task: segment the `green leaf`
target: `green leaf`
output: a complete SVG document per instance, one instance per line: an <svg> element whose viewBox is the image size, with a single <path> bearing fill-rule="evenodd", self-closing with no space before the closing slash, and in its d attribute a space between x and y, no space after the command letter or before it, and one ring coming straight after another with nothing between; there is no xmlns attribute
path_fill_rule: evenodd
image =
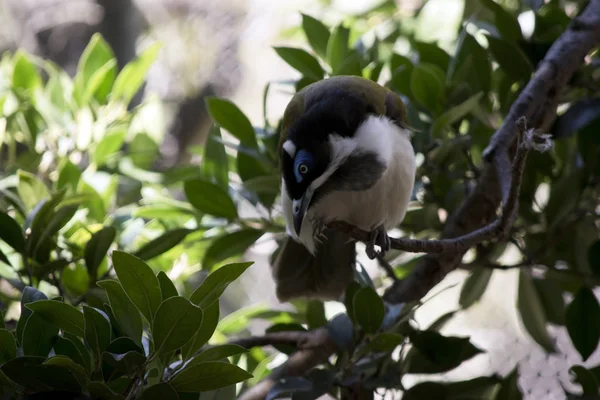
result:
<svg viewBox="0 0 600 400"><path fill-rule="evenodd" d="M588 253L588 262L590 267L594 273L600 275L600 240L596 240L589 248ZM2 234L0 231L0 237Z"/></svg>
<svg viewBox="0 0 600 400"><path fill-rule="evenodd" d="M144 82L146 75L151 66L155 61L162 47L162 43L154 43L146 49L135 59L124 66L122 70L118 75L114 84L111 95L111 99L117 99L122 101L127 105L138 91Z"/></svg>
<svg viewBox="0 0 600 400"><path fill-rule="evenodd" d="M0 365L16 357L17 355L17 348L15 338L11 332L5 329L0 329Z"/></svg>
<svg viewBox="0 0 600 400"><path fill-rule="evenodd" d="M194 230L183 228L180 228L168 231L144 245L134 253L135 256L145 261L153 258L165 253L175 247L185 239L188 234L194 232Z"/></svg>
<svg viewBox="0 0 600 400"><path fill-rule="evenodd" d="M445 112L437 118L431 128L431 134L435 137L439 138L444 128L458 121L463 118L477 106L480 102L483 92L479 92L458 105Z"/></svg>
<svg viewBox="0 0 600 400"><path fill-rule="evenodd" d="M324 72L318 60L313 56L303 49L290 47L274 47L274 49L281 58L292 67L298 71L304 76L313 80L319 80L323 78Z"/></svg>
<svg viewBox="0 0 600 400"><path fill-rule="evenodd" d="M225 218L232 221L238 217L237 209L233 201L226 190L219 186L211 182L198 179L189 180L184 183L184 189L187 200L197 209L204 213L219 217Z"/></svg>
<svg viewBox="0 0 600 400"><path fill-rule="evenodd" d="M97 144L95 149L96 150L90 153L92 162L96 164L97 167L102 167L113 157L117 156L124 142L126 135L126 131L123 129L118 129L116 130L107 132Z"/></svg>
<svg viewBox="0 0 600 400"><path fill-rule="evenodd" d="M330 66L332 71L336 71L341 65L348 55L349 38L350 30L342 25L337 25L334 29L329 38L327 45L326 56L327 61Z"/></svg>
<svg viewBox="0 0 600 400"><path fill-rule="evenodd" d="M86 352L87 357L85 359L74 342L61 336L56 336L53 347L56 355L62 355L67 357L74 361L77 364L83 366L89 373L90 369L90 363L89 354L86 349L85 354Z"/></svg>
<svg viewBox="0 0 600 400"><path fill-rule="evenodd" d="M51 300L40 300L27 304L26 307L38 314L61 329L80 337L84 337L84 317L81 311L71 305L57 301Z"/></svg>
<svg viewBox="0 0 600 400"><path fill-rule="evenodd" d="M26 286L22 292L21 301L21 315L17 323L16 336L18 342L22 344L23 340L23 335L24 329L28 320L33 313L26 305L32 302L40 300L46 300L47 296L42 292L30 286Z"/></svg>
<svg viewBox="0 0 600 400"><path fill-rule="evenodd" d="M157 399L166 400L179 400L179 396L177 392L169 383L165 382L161 382L151 386L144 390L141 397L141 400L153 400Z"/></svg>
<svg viewBox="0 0 600 400"><path fill-rule="evenodd" d="M521 28L517 18L509 13L504 7L492 0L480 0L484 6L494 14L495 27L506 40L517 43L523 39Z"/></svg>
<svg viewBox="0 0 600 400"><path fill-rule="evenodd" d="M220 311L219 301L217 300L207 307L203 308L204 313L202 323L198 331L191 340L184 345L182 349L182 354L184 359L188 359L204 346L211 338L218 324Z"/></svg>
<svg viewBox="0 0 600 400"><path fill-rule="evenodd" d="M493 273L493 269L480 266L477 266L466 279L461 289L459 303L462 308L468 308L480 299L485 292L491 277Z"/></svg>
<svg viewBox="0 0 600 400"><path fill-rule="evenodd" d="M73 388L70 390L79 390L86 386L87 380L86 372L82 366L78 365L72 360L64 356L54 356L44 361L43 366L47 371L47 381L50 386L57 388L66 388L67 386ZM64 382L60 382L61 378L70 381L66 386ZM38 371L35 371L34 376L39 376ZM60 379L57 385L56 378ZM62 374L65 378L61 377Z"/></svg>
<svg viewBox="0 0 600 400"><path fill-rule="evenodd" d="M83 340L76 336L68 332L64 331L63 330L62 334L65 339L69 341L75 346L79 353L82 357L84 361L82 365L83 365L86 371L91 372L92 366L92 356L90 352L86 346L83 342Z"/></svg>
<svg viewBox="0 0 600 400"><path fill-rule="evenodd" d="M23 232L19 224L13 219L9 215L2 211L0 211L0 225L3 229L0 229L0 239L10 246L16 251L20 253L24 252L25 248L25 240Z"/></svg>
<svg viewBox="0 0 600 400"><path fill-rule="evenodd" d="M78 167L69 160L70 159L65 158L59 171L59 176L57 182L57 189L60 190L64 188L67 188L74 192L76 191L79 181L81 177L81 172Z"/></svg>
<svg viewBox="0 0 600 400"><path fill-rule="evenodd" d="M143 366L146 361L146 357L137 351L129 351L122 354L114 354L106 351L102 353L103 374L104 376L105 369L109 376L116 378L125 375L130 375Z"/></svg>
<svg viewBox="0 0 600 400"><path fill-rule="evenodd" d="M486 35L489 45L489 49L494 58L509 77L515 81L528 81L533 73L533 67L527 57L520 48L513 44L502 39L496 38L490 35Z"/></svg>
<svg viewBox="0 0 600 400"><path fill-rule="evenodd" d="M117 63L116 59L111 59L94 72L88 81L81 98L82 102L85 104L89 103L92 98L96 95L96 99L103 104L115 79Z"/></svg>
<svg viewBox="0 0 600 400"><path fill-rule="evenodd" d="M96 73L108 63L112 63L115 59L113 51L99 33L95 33L86 47L79 60L77 68L77 72L74 81L76 95L82 100L86 89L90 84L92 79ZM105 92L107 88L101 87L102 91ZM112 85L112 80L108 82Z"/></svg>
<svg viewBox="0 0 600 400"><path fill-rule="evenodd" d="M458 42L459 47L449 66L449 75L454 83L468 85L474 94L480 91L488 93L491 87L491 81L492 67L488 56L488 52L484 49L481 46L473 36L464 31L460 33L464 40Z"/></svg>
<svg viewBox="0 0 600 400"><path fill-rule="evenodd" d="M149 266L139 258L124 252L115 250L112 254L112 258L115 271L123 289L129 298L142 314L146 317L149 322L153 322L154 316L162 301L162 296L158 279Z"/></svg>
<svg viewBox="0 0 600 400"><path fill-rule="evenodd" d="M441 68L443 71L447 71L450 61L450 56L442 49L435 43L430 43L418 41L414 42L414 46L417 51L419 55L419 63L427 63L434 64Z"/></svg>
<svg viewBox="0 0 600 400"><path fill-rule="evenodd" d="M445 101L444 82L443 72L436 65L425 63L421 63L414 66L410 78L410 89L415 100L420 104L435 114L440 111Z"/></svg>
<svg viewBox="0 0 600 400"><path fill-rule="evenodd" d="M352 51L349 55L340 65L333 73L333 75L353 75L362 77L362 71L361 60L362 62L360 55L356 51Z"/></svg>
<svg viewBox="0 0 600 400"><path fill-rule="evenodd" d="M599 383L594 375L591 371L580 365L576 365L569 368L569 372L573 377L573 381L581 386L583 391L583 398L594 398L598 396L598 391Z"/></svg>
<svg viewBox="0 0 600 400"><path fill-rule="evenodd" d="M368 333L375 333L380 327L383 321L385 314L385 310L383 301L375 291L375 290L369 287L363 287L355 293L353 300L354 316L355 321Z"/></svg>
<svg viewBox="0 0 600 400"><path fill-rule="evenodd" d="M206 107L213 121L239 139L241 143L252 148L257 148L255 133L254 129L248 118L235 104L228 100L212 96L208 96L205 100Z"/></svg>
<svg viewBox="0 0 600 400"><path fill-rule="evenodd" d="M94 233L91 238L86 244L84 252L84 258L87 269L90 276L94 282L97 278L98 268L104 259L111 245L114 241L116 236L116 228L108 226Z"/></svg>
<svg viewBox="0 0 600 400"><path fill-rule="evenodd" d="M356 281L352 281L346 288L344 296L344 304L348 315L353 323L356 324L355 314L354 307L354 297L357 291L361 289L361 285Z"/></svg>
<svg viewBox="0 0 600 400"><path fill-rule="evenodd" d="M330 31L322 22L306 14L302 14L302 28L312 49L322 58L326 58L328 41L330 36Z"/></svg>
<svg viewBox="0 0 600 400"><path fill-rule="evenodd" d="M32 210L39 202L45 199L49 199L51 197L47 187L43 182L34 175L26 171L20 170L17 173L18 180L17 189L19 196L24 203L28 210Z"/></svg>
<svg viewBox="0 0 600 400"><path fill-rule="evenodd" d="M130 338L139 345L141 345L143 324L140 313L134 304L129 298L118 281L111 280L103 280L96 283L105 290L112 310L118 326L119 330Z"/></svg>
<svg viewBox="0 0 600 400"><path fill-rule="evenodd" d="M0 368L4 375L17 384L34 391L44 391L48 390L49 386L39 381L39 379L31 379L33 378L31 373L34 368L41 365L46 359L45 357L27 356L23 356L14 358L1 365Z"/></svg>
<svg viewBox="0 0 600 400"><path fill-rule="evenodd" d="M322 301L314 300L310 300L307 302L306 313L306 317L309 329L315 329L327 325L327 321L324 304Z"/></svg>
<svg viewBox="0 0 600 400"><path fill-rule="evenodd" d="M186 367L187 368L200 363L204 362L215 361L219 361L225 358L248 352L248 349L238 345L232 344L224 344L209 348L203 351L199 354L190 360Z"/></svg>
<svg viewBox="0 0 600 400"><path fill-rule="evenodd" d="M367 344L366 348L370 351L375 352L388 352L390 353L404 341L404 337L398 333L388 332L382 332L374 338L371 342Z"/></svg>
<svg viewBox="0 0 600 400"><path fill-rule="evenodd" d="M530 271L523 268L519 272L519 280L517 306L524 326L533 339L548 352L554 352L554 345L551 338L548 333L546 326L547 320L542 304L531 278Z"/></svg>
<svg viewBox="0 0 600 400"><path fill-rule="evenodd" d="M51 349L58 334L59 328L54 324L50 322L39 313L34 313L28 317L23 330L21 345L23 349L23 354L27 356L38 356L47 357ZM28 303L32 305L36 303Z"/></svg>
<svg viewBox="0 0 600 400"><path fill-rule="evenodd" d="M152 333L156 350L158 353L165 354L181 347L189 341L199 329L202 323L203 317L202 309L196 306L186 299L180 296L176 296L164 300L158 309L152 328Z"/></svg>
<svg viewBox="0 0 600 400"><path fill-rule="evenodd" d="M508 376L504 378L501 387L496 396L495 399L500 400L522 400L523 397L518 384L518 380L519 376L518 371L518 367L516 367Z"/></svg>
<svg viewBox="0 0 600 400"><path fill-rule="evenodd" d="M441 373L456 368L465 361L470 359L482 351L471 343L468 337L460 337L444 336L437 332L432 330L427 330L423 331L414 331L410 333L410 340L416 351L410 351L409 357L409 373Z"/></svg>
<svg viewBox="0 0 600 400"><path fill-rule="evenodd" d="M38 88L42 85L42 80L39 72L34 64L30 61L29 57L25 51L20 49L15 53L12 80L13 87L18 89L31 90Z"/></svg>
<svg viewBox="0 0 600 400"><path fill-rule="evenodd" d="M253 262L244 262L242 263L238 263L228 264L223 266L209 274L199 287L191 294L190 301L201 308L205 309L218 300L228 285L240 277Z"/></svg>
<svg viewBox="0 0 600 400"><path fill-rule="evenodd" d="M600 340L600 306L592 290L586 287L581 287L566 309L566 327L572 342L577 351L581 354L583 361L586 361L596 349Z"/></svg>
<svg viewBox="0 0 600 400"><path fill-rule="evenodd" d="M88 388L93 399L102 400L125 400L124 396L113 391L109 386L102 382L98 381L93 381L89 383Z"/></svg>
<svg viewBox="0 0 600 400"><path fill-rule="evenodd" d="M217 264L230 258L241 255L263 235L263 231L252 229L242 229L242 230L226 234L215 239L212 242L206 251L202 261L202 265L204 269L210 269Z"/></svg>
<svg viewBox="0 0 600 400"><path fill-rule="evenodd" d="M162 295L162 299L163 301L171 297L179 296L175 286L164 271L160 271L157 275L159 282Z"/></svg>
<svg viewBox="0 0 600 400"><path fill-rule="evenodd" d="M533 279L533 282L536 289L549 322L560 325L565 325L565 302L563 296L563 291L558 283L551 279Z"/></svg>
<svg viewBox="0 0 600 400"><path fill-rule="evenodd" d="M222 139L221 130L217 124L213 124L206 141L204 148L204 155L202 163L202 169L204 176L212 180L226 190L229 184L229 176L228 178L229 169L228 158L226 153L224 144L217 139Z"/></svg>
<svg viewBox="0 0 600 400"><path fill-rule="evenodd" d="M195 365L190 368L185 368L175 375L170 384L179 392L201 392L214 390L244 381L252 377L252 375L235 365L223 362L206 362Z"/></svg>
<svg viewBox="0 0 600 400"><path fill-rule="evenodd" d="M107 348L111 341L111 330L110 321L107 315L103 312L95 308L84 305L83 310L85 325L84 329L86 334L84 336L87 343L90 347L96 359L100 359L103 351Z"/></svg>

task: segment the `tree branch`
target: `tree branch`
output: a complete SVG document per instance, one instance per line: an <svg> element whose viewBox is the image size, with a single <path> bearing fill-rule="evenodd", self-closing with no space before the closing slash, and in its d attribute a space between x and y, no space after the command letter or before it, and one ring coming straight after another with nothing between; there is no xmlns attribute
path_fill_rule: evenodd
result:
<svg viewBox="0 0 600 400"><path fill-rule="evenodd" d="M525 158L529 149L538 147L538 138L544 145L547 141L547 136L536 134L522 125L524 121L541 131L546 131L555 118L559 94L578 67L582 64L587 53L600 43L600 0L591 0L582 13L573 20L563 34L555 41L534 75L513 104L502 125L492 137L484 153L484 164L476 186L459 207L448 219L440 240L430 241L403 239L392 239L393 248L408 251L429 253L408 277L396 282L385 292L384 299L390 303L401 303L421 299L450 272L459 266L466 250L476 244L495 237L505 236L515 220L521 179ZM299 350L291 355L289 359L266 379L242 394L240 400L253 400L264 399L272 386L282 377L303 375L314 367L327 360L336 349L325 330L324 344L316 348ZM362 231L336 223L335 225L357 239L363 241L367 238ZM522 134L511 168L509 154L515 140ZM496 218L496 210L501 203L504 207L500 218Z"/></svg>

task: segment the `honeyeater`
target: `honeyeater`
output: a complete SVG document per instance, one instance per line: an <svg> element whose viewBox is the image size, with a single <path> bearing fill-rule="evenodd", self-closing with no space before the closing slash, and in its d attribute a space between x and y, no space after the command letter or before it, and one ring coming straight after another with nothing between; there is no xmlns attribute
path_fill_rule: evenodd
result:
<svg viewBox="0 0 600 400"><path fill-rule="evenodd" d="M281 186L281 204L288 235L280 248L272 266L278 300L283 301L299 298L309 298L325 300L339 300L347 286L354 278L356 267L356 251L355 240L339 230L328 228L327 224L333 221L342 221L371 233L372 240L366 243L366 253L371 260L376 257L375 244L384 253L389 250L390 242L387 231L400 223L404 218L414 185L416 169L415 155L407 122L404 103L396 93L370 80L355 76L336 76L312 83L297 92L286 107L280 127L279 157L282 177Z"/></svg>

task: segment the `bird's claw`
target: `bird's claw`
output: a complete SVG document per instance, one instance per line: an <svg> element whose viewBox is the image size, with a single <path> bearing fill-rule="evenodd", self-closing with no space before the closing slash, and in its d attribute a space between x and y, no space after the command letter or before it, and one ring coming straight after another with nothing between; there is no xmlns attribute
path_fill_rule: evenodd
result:
<svg viewBox="0 0 600 400"><path fill-rule="evenodd" d="M375 245L379 246L381 250L379 253L382 256L386 254L390 250L391 246L391 241L383 225L381 225L369 233L371 236L369 240L366 244L366 253L368 257L372 260L377 257L378 253L375 249Z"/></svg>

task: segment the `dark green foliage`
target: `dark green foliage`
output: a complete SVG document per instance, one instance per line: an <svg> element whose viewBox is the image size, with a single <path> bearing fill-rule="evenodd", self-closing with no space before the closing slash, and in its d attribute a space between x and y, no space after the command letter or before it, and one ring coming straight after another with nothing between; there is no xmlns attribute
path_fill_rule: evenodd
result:
<svg viewBox="0 0 600 400"><path fill-rule="evenodd" d="M233 101L211 95L204 103L213 122L206 144L188 150L202 157L202 165L186 165L161 171L154 168L164 134L160 125L163 104L151 97L129 111L126 106L138 92L162 45L153 44L120 71L112 50L100 35L94 35L80 60L73 80L50 62L36 59L21 49L0 59L0 223L0 277L21 292L19 299L1 297L2 305L21 307L16 329L0 324L0 392L16 394L69 390L99 399L161 399L236 398L240 381L243 391L269 375L276 353L292 354L296 349L288 344L248 349L226 342L230 337L246 335L255 320L265 325L267 333L313 330L327 331L336 350L335 364L323 363L302 376L276 382L267 398L291 395L294 400L312 399L327 393L335 397L355 395L371 396L377 388L401 389L406 399L521 399L518 367L505 377L482 377L454 383L423 382L408 388L401 386L404 373L435 374L452 370L483 352L466 337L443 335L440 330L456 313L448 312L426 329L411 323L418 303L387 305L380 296L388 280L371 278L361 266L342 299L344 312L331 317L328 305L318 301L296 301L285 311L273 311L259 303L221 317L221 298L253 263L239 261L249 247L273 234L278 240L286 229L277 204L280 187L277 149L280 121L266 121L257 127ZM400 94L405 102L409 125L414 128L413 145L420 158L413 201L401 226L404 234L422 239L438 239L446 220L443 215L455 212L480 175L484 148L543 57L579 9L578 2L551 2L527 1L509 6L494 0L466 2L461 26L451 44L423 40L418 33L419 15L412 24L398 17L395 1L384 1L372 9L332 26L303 13L300 45L273 47L273 52L302 75L297 80L281 83L289 93L331 75L359 75L376 81ZM509 235L512 244L491 242L477 246L458 300L463 310L477 304L491 284L493 272L509 247L517 251L518 281L516 307L523 329L548 353L555 349L547 324L565 326L576 349L586 361L600 342L600 308L592 290L598 285L600 272L600 238L597 215L600 177L599 97L597 68L587 63L557 96L562 108L550 129L556 144L551 152L529 154L519 198L519 216ZM597 369L574 365L570 372L585 394L596 395L600 379ZM424 259L392 251L386 258L400 279L409 273ZM172 269L184 261L208 275L200 282ZM523 29L517 15L531 7L535 23L531 36ZM72 153L59 152L55 131L73 144ZM240 207L256 207L259 217L245 217ZM52 156L48 167L40 168L43 152ZM264 91L263 105L274 88L272 83ZM39 150L39 137L47 147Z"/></svg>

